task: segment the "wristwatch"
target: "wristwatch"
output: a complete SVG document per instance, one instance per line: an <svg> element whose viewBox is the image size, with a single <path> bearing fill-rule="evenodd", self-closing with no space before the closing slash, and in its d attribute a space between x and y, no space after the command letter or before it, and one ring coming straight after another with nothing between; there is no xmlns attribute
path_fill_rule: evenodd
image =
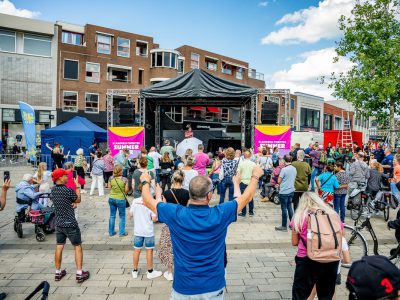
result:
<svg viewBox="0 0 400 300"><path fill-rule="evenodd" d="M149 182L147 181L142 181L141 183L143 187L145 184L149 184Z"/></svg>

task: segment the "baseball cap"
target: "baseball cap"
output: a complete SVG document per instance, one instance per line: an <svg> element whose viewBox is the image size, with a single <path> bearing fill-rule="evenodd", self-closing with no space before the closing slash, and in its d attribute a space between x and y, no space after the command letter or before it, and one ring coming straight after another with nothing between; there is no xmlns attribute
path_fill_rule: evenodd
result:
<svg viewBox="0 0 400 300"><path fill-rule="evenodd" d="M57 179L58 179L65 175L67 175L67 174L66 170L59 168L60 169L55 169L52 174L52 179L54 183Z"/></svg>
<svg viewBox="0 0 400 300"><path fill-rule="evenodd" d="M353 263L349 271L346 283L346 287L350 291L349 300L362 300L377 299L387 297L397 293L400 288L400 270L385 257L378 255L373 256L365 256L360 260Z"/></svg>

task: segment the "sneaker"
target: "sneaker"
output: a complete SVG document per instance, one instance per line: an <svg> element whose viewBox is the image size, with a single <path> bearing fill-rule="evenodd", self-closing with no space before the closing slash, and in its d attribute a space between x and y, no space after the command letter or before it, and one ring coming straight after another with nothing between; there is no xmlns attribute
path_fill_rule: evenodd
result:
<svg viewBox="0 0 400 300"><path fill-rule="evenodd" d="M164 274L160 271L158 271L154 269L153 270L151 273L147 272L147 279L154 279L163 275Z"/></svg>
<svg viewBox="0 0 400 300"><path fill-rule="evenodd" d="M86 194L88 192L86 190L82 189L81 190L81 194Z"/></svg>
<svg viewBox="0 0 400 300"><path fill-rule="evenodd" d="M82 283L87 280L89 279L90 275L89 271L82 271L82 274L76 274L76 279L77 283Z"/></svg>
<svg viewBox="0 0 400 300"><path fill-rule="evenodd" d="M66 274L66 270L64 269L63 271L62 269L60 273L57 273L56 271L55 276L55 281L60 281Z"/></svg>
<svg viewBox="0 0 400 300"><path fill-rule="evenodd" d="M282 231L287 232L287 228L282 226L279 226L275 227L275 230L278 231Z"/></svg>
<svg viewBox="0 0 400 300"><path fill-rule="evenodd" d="M250 213L249 214L250 217L254 216L254 212L252 212Z"/></svg>
<svg viewBox="0 0 400 300"><path fill-rule="evenodd" d="M239 213L238 216L243 217L247 216L245 215L247 214Z"/></svg>
<svg viewBox="0 0 400 300"><path fill-rule="evenodd" d="M173 281L173 274L166 271L165 273L164 271L164 275L163 273L165 279L169 281Z"/></svg>
<svg viewBox="0 0 400 300"><path fill-rule="evenodd" d="M132 271L132 278L134 279L138 278L138 269L137 271L133 270Z"/></svg>
<svg viewBox="0 0 400 300"><path fill-rule="evenodd" d="M336 285L341 285L341 274L339 274L341 273L337 274L336 281Z"/></svg>

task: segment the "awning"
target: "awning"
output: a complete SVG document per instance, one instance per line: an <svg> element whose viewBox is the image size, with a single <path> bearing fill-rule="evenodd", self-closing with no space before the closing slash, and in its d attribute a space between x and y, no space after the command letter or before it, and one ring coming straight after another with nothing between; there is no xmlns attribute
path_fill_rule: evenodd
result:
<svg viewBox="0 0 400 300"><path fill-rule="evenodd" d="M246 66L231 62L230 61L222 60L222 62L228 65L229 65L239 68L248 69L248 67L246 67Z"/></svg>
<svg viewBox="0 0 400 300"><path fill-rule="evenodd" d="M220 113L220 109L217 107L207 107L207 110L212 113Z"/></svg>
<svg viewBox="0 0 400 300"><path fill-rule="evenodd" d="M107 68L119 69L124 70L132 70L132 67L120 65L111 64L107 64Z"/></svg>
<svg viewBox="0 0 400 300"><path fill-rule="evenodd" d="M193 106L189 108L192 110L201 111L202 111L206 108L205 107L197 106Z"/></svg>

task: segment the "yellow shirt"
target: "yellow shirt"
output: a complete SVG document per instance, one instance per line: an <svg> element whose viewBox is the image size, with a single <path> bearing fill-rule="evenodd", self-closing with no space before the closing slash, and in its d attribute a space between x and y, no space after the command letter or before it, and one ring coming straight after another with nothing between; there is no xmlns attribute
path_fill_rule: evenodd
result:
<svg viewBox="0 0 400 300"><path fill-rule="evenodd" d="M244 184L248 185L250 182L252 174L253 169L256 165L254 162L249 159L243 159L245 160L240 160L238 167L238 171L241 177L241 182Z"/></svg>

